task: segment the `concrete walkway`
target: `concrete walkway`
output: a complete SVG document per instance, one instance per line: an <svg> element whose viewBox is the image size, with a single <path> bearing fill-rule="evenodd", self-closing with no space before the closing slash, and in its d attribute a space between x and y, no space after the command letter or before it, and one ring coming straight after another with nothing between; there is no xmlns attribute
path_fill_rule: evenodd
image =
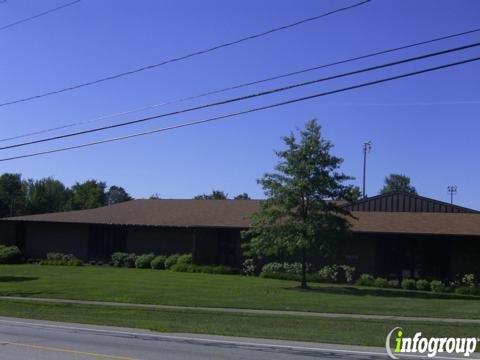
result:
<svg viewBox="0 0 480 360"><path fill-rule="evenodd" d="M0 300L9 300L48 303L61 304L69 304L88 305L145 309L172 310L204 311L209 312L216 312L240 314L294 316L316 317L325 318L344 318L351 319L374 320L414 321L444 323L480 324L480 319L439 318L431 317L390 316L386 315L360 314L330 313L326 313L302 311L274 310L258 309L222 308L214 307L200 307L186 306L164 305L115 302L61 299L28 297L10 296L0 296Z"/></svg>

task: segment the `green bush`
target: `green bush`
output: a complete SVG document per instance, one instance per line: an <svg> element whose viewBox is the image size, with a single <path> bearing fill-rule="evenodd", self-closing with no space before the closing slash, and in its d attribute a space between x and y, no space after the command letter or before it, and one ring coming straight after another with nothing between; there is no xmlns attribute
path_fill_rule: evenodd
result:
<svg viewBox="0 0 480 360"><path fill-rule="evenodd" d="M178 254L174 254L169 256L168 256L165 262L165 268L168 269L172 268L172 266L176 265L179 257L181 256Z"/></svg>
<svg viewBox="0 0 480 360"><path fill-rule="evenodd" d="M407 278L404 278L401 283L401 287L406 290L415 290L416 288L416 284L415 280Z"/></svg>
<svg viewBox="0 0 480 360"><path fill-rule="evenodd" d="M318 271L318 275L321 281L329 283L337 283L339 282L340 270L338 266L336 265L328 265L323 267Z"/></svg>
<svg viewBox="0 0 480 360"><path fill-rule="evenodd" d="M184 255L180 255L177 260L177 264L192 264L193 261L192 254L182 254Z"/></svg>
<svg viewBox="0 0 480 360"><path fill-rule="evenodd" d="M355 267L350 266L346 265L341 265L340 268L342 269L345 282L350 284L353 283L354 276L356 271Z"/></svg>
<svg viewBox="0 0 480 360"><path fill-rule="evenodd" d="M113 252L111 259L114 266L121 267L126 267L131 268L135 267L136 255L132 253L119 252L115 252L114 254Z"/></svg>
<svg viewBox="0 0 480 360"><path fill-rule="evenodd" d="M83 261L80 261L82 260L75 258L73 258L71 259L67 261L66 261L65 265L70 266L83 266Z"/></svg>
<svg viewBox="0 0 480 360"><path fill-rule="evenodd" d="M375 280L373 276L369 274L361 274L359 278L357 279L356 284L356 285L361 286L374 286L375 284Z"/></svg>
<svg viewBox="0 0 480 360"><path fill-rule="evenodd" d="M389 283L388 283L387 279L381 277L377 277L374 282L374 286L380 288L387 288L389 287Z"/></svg>
<svg viewBox="0 0 480 360"><path fill-rule="evenodd" d="M354 278L355 268L347 265L337 265L328 265L321 268L318 272L318 276L320 281L332 283L352 283Z"/></svg>
<svg viewBox="0 0 480 360"><path fill-rule="evenodd" d="M141 269L151 268L151 263L155 256L153 253L148 253L150 254L143 254L139 256L136 257L135 262L135 267Z"/></svg>
<svg viewBox="0 0 480 360"><path fill-rule="evenodd" d="M63 261L64 255L65 254L59 253L47 253L46 256L46 260L55 261Z"/></svg>
<svg viewBox="0 0 480 360"><path fill-rule="evenodd" d="M233 269L227 266L220 265L216 266L206 265L199 265L180 263L176 263L178 264L172 265L171 270L177 272L201 273L214 274L235 274L238 272Z"/></svg>
<svg viewBox="0 0 480 360"><path fill-rule="evenodd" d="M261 271L261 273L285 273L285 269L284 268L283 263L273 262L269 263L268 263L262 266Z"/></svg>
<svg viewBox="0 0 480 360"><path fill-rule="evenodd" d="M302 264L298 262L290 263L285 262L283 263L275 262L265 264L260 271L267 273L285 273L297 275L302 275ZM312 265L308 263L306 265L306 273L311 273Z"/></svg>
<svg viewBox="0 0 480 360"><path fill-rule="evenodd" d="M242 265L242 268L241 273L246 276L253 276L256 274L257 268L255 260L252 258L247 258L249 259L245 259Z"/></svg>
<svg viewBox="0 0 480 360"><path fill-rule="evenodd" d="M11 264L20 262L22 254L17 246L7 246L1 245L0 248L0 264Z"/></svg>
<svg viewBox="0 0 480 360"><path fill-rule="evenodd" d="M455 293L463 295L467 295L480 296L480 287L462 286L455 289Z"/></svg>
<svg viewBox="0 0 480 360"><path fill-rule="evenodd" d="M436 293L444 293L449 292L449 290L448 286L443 283L442 282L437 280L433 280L430 284L431 290L432 291Z"/></svg>
<svg viewBox="0 0 480 360"><path fill-rule="evenodd" d="M46 257L47 258L40 261L40 265L48 265L71 266L81 266L83 265L83 261L77 258L73 255L72 254L52 253L47 253Z"/></svg>
<svg viewBox="0 0 480 360"><path fill-rule="evenodd" d="M400 283L399 280L393 279L388 281L388 286L391 288L398 288L400 287Z"/></svg>
<svg viewBox="0 0 480 360"><path fill-rule="evenodd" d="M161 270L165 269L165 262L167 258L166 256L162 255L158 256L157 256L151 261L150 265L152 269L156 269Z"/></svg>
<svg viewBox="0 0 480 360"><path fill-rule="evenodd" d="M431 291L431 285L429 281L422 279L421 279L416 282L416 289L420 291Z"/></svg>
<svg viewBox="0 0 480 360"><path fill-rule="evenodd" d="M475 287L476 283L475 275L473 274L466 274L462 276L461 283L464 288L465 287Z"/></svg>

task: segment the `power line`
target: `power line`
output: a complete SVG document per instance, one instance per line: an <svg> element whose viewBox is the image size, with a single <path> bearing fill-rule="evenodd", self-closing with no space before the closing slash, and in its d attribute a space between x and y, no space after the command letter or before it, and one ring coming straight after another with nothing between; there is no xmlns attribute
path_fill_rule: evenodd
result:
<svg viewBox="0 0 480 360"><path fill-rule="evenodd" d="M106 119L152 109L163 106L170 105L200 98L258 84L296 75L320 69L368 58L414 47L444 40L479 32L480 28L465 31L410 44L398 47L383 50L359 56L300 70L258 80L211 91L170 101L163 102L120 112L105 115L89 120L77 122L18 135L11 137L0 139L1 142L37 135L67 128L97 122Z"/></svg>
<svg viewBox="0 0 480 360"><path fill-rule="evenodd" d="M425 69L381 79L342 88L293 99L277 103L233 113L201 120L179 124L167 127L151 130L103 140L66 147L39 152L0 159L1 162L49 154L107 143L133 138L150 134L168 131L180 128L198 125L202 124L251 113L287 105L299 102L321 97L374 85L400 79L418 75L443 69L465 64L480 60L480 57L476 57L456 62Z"/></svg>
<svg viewBox="0 0 480 360"><path fill-rule="evenodd" d="M289 85L260 92L206 104L148 117L110 125L86 130L69 133L51 137L0 147L0 150L8 149L46 142L106 130L130 125L148 121L155 119L171 116L193 111L245 100L280 92L321 82L354 75L384 68L441 55L480 46L480 42L470 44L458 47L421 55L383 64L361 69L339 74L299 83Z"/></svg>
<svg viewBox="0 0 480 360"><path fill-rule="evenodd" d="M330 11L326 13L298 21L290 24L275 28L259 33L245 37L232 41L201 50L154 64L145 66L132 70L94 80L53 91L46 92L41 94L6 102L0 103L0 107L41 98L48 96L78 89L111 80L145 71L171 63L176 62L207 53L231 46L271 34L275 32L281 31L310 22L314 21L327 16L344 11L346 11L365 4L372 0L365 0L358 3L345 7Z"/></svg>
<svg viewBox="0 0 480 360"><path fill-rule="evenodd" d="M0 27L0 31L2 31L25 22L44 16L53 12L57 11L75 4L81 1L82 0L76 0L71 2L45 11L35 15L28 17Z"/></svg>

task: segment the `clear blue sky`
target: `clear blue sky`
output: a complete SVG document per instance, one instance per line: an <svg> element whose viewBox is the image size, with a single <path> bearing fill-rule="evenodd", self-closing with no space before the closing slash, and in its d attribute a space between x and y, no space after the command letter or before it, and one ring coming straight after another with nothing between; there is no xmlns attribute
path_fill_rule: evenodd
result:
<svg viewBox="0 0 480 360"><path fill-rule="evenodd" d="M367 193L374 196L381 187L384 177L391 172L408 174L421 195L448 201L447 184L458 185L457 204L480 209L479 177L480 139L480 62L461 67L322 98L220 122L95 147L28 159L0 163L0 172L19 172L33 178L52 176L71 186L74 182L93 178L124 186L134 197L146 197L155 192L166 198L186 198L215 189L224 190L232 196L245 191L255 198L264 196L255 179L273 168L276 161L273 151L282 147L280 138L312 118L317 118L323 127L325 136L335 144L334 153L344 158L343 171L357 178L354 183L361 186L362 142L373 140L369 163ZM83 0L78 4L49 15L0 32L0 102L28 96L132 69L282 25L348 4L354 1L299 1L257 0L227 1ZM283 32L132 76L56 96L0 108L1 136L5 137L156 103L404 44L480 27L480 1L388 1L374 0L370 4ZM479 49L361 76L321 84L260 99L116 130L1 153L1 157L108 137L221 114L446 62L479 55ZM477 41L480 34L466 37L303 75L209 98L101 122L105 124L175 109L188 105L232 96L384 62L397 58ZM0 26L67 2L58 0L9 0L0 5Z"/></svg>

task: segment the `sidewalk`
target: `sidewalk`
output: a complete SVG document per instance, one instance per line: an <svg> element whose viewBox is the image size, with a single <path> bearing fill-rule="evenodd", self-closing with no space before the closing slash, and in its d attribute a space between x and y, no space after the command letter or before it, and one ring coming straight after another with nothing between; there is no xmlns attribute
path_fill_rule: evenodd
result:
<svg viewBox="0 0 480 360"><path fill-rule="evenodd" d="M0 296L0 300L7 300L63 304L73 304L118 307L145 309L172 310L202 311L244 314L268 315L318 317L327 318L345 318L352 319L375 320L416 321L426 322L472 324L480 324L480 319L437 318L431 317L420 317L398 316L359 314L331 313L325 313L301 311L275 310L251 309L201 307L166 305L144 304L113 302L78 300L43 298L8 296Z"/></svg>

